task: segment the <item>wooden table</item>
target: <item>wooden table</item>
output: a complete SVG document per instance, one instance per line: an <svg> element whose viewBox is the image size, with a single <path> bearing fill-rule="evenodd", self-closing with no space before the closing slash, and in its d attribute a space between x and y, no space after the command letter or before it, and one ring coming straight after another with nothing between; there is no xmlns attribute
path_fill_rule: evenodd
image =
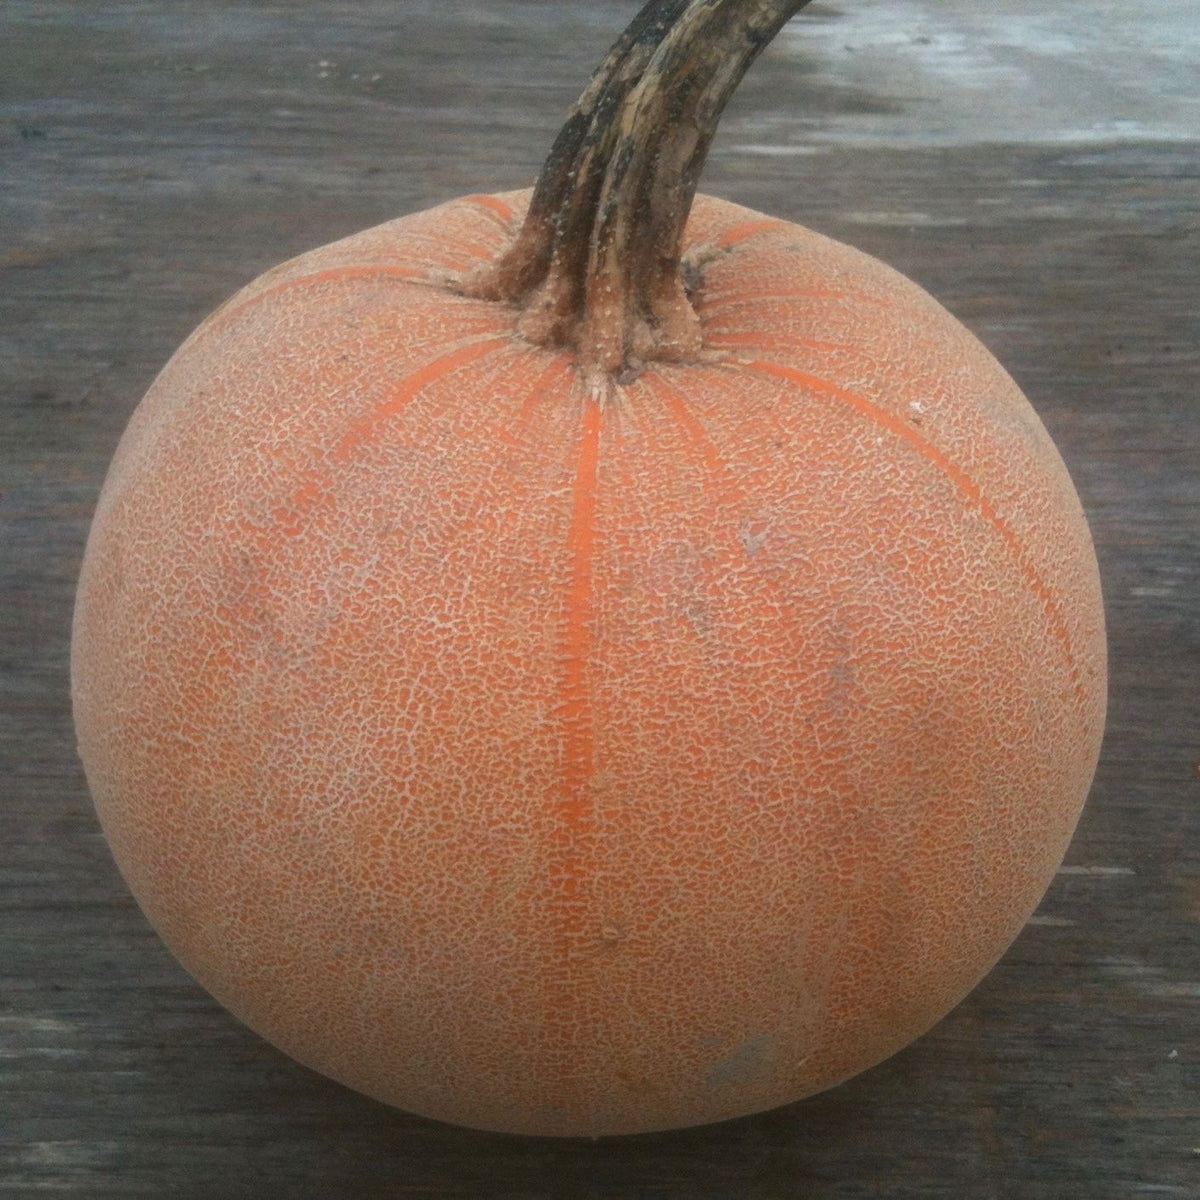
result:
<svg viewBox="0 0 1200 1200"><path fill-rule="evenodd" d="M939 22L967 21L968 3L822 6L755 68L729 114L704 187L856 243L924 283L984 339L1025 388L1066 457L1091 520L1103 572L1111 633L1111 713L1100 773L1073 847L1040 911L986 982L934 1031L884 1065L824 1095L765 1115L687 1132L592 1143L529 1140L462 1130L392 1112L295 1065L225 1014L174 962L127 894L96 825L75 751L66 690L70 608L89 516L118 434L159 366L205 313L260 270L317 243L464 192L521 187L531 179L560 117L634 4L595 3L159 0L9 0L0 19L0 389L4 461L0 510L0 1197L574 1197L611 1200L764 1200L787 1197L1108 1198L1200 1195L1200 603L1199 144L1146 114L1175 84L1157 68L1140 74L1094 27L1074 49L986 47L939 41ZM920 16L891 79L861 69L875 22ZM987 123L1020 108L1008 71L1018 53L1041 64L1024 126L993 144ZM1083 98L1104 118L1081 133L1054 127L1054 96ZM976 79L920 71L958 56ZM957 89L958 116L938 100L937 79ZM1037 7L1006 0L1015 22Z"/></svg>

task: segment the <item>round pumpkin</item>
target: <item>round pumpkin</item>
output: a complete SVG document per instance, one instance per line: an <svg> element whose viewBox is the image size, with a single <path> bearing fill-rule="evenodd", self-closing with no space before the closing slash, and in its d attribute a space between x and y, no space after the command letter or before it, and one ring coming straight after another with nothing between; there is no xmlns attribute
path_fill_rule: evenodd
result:
<svg viewBox="0 0 1200 1200"><path fill-rule="evenodd" d="M1064 466L1032 408L987 350L925 292L876 260L796 225L700 196L682 235L701 349L624 364L602 389L582 373L578 343L530 340L529 308L454 285L513 246L531 196L472 196L330 244L266 273L206 320L168 364L130 421L102 492L80 581L73 645L73 692L81 753L107 838L146 915L190 972L236 1015L299 1061L405 1110L488 1129L562 1135L653 1130L717 1120L785 1103L836 1083L893 1053L938 1020L989 970L1032 912L1063 856L1096 766L1106 697L1103 614L1089 530Z"/></svg>

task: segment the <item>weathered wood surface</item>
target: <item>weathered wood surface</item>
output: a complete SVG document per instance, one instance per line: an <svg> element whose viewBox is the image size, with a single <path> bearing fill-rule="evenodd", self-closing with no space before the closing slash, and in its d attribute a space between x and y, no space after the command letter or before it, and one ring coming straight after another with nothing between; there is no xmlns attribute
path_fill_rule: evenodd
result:
<svg viewBox="0 0 1200 1200"><path fill-rule="evenodd" d="M853 14L815 5L813 51L795 37L761 61L732 107L703 187L856 243L924 283L986 340L1024 386L1064 452L1092 521L1105 581L1113 653L1110 727L1096 785L1066 865L1034 920L979 990L921 1042L853 1082L793 1107L712 1128L598 1143L525 1140L460 1130L395 1113L296 1066L226 1015L173 961L128 896L101 839L73 748L66 671L72 593L91 509L121 427L158 368L202 315L253 274L311 245L460 193L527 184L568 104L634 3L447 3L103 0L77 5L9 0L0 14L0 757L0 1196L162 1197L574 1197L613 1200L774 1200L785 1197L1111 1198L1200 1195L1200 397L1198 363L1200 145L1150 108L1175 86L1168 75L1112 74L1138 48L1096 29L1062 58L1063 90L1104 118L1076 137L1052 130L1054 57L1043 55L1025 136L983 143L992 90L1008 115L1021 110L1008 84L978 88L969 121L930 100L929 79L864 81ZM902 5L905 15L962 15L970 4ZM1008 0L988 9L1028 14L1036 6ZM928 111L939 136L913 136Z"/></svg>

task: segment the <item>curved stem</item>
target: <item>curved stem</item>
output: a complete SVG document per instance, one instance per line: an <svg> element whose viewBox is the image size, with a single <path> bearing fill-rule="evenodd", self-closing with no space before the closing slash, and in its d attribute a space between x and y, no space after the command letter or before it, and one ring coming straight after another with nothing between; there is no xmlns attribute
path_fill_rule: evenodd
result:
<svg viewBox="0 0 1200 1200"><path fill-rule="evenodd" d="M589 179L597 160L606 161L610 147L602 144L613 136L613 119L629 91L641 76L667 31L687 6L689 0L648 0L614 45L571 110L550 151L537 182L517 241L502 257L466 282L469 293L493 299L518 300L542 282L549 270L556 244L570 227L570 210L581 207L579 192L599 185Z"/></svg>
<svg viewBox="0 0 1200 1200"><path fill-rule="evenodd" d="M700 174L724 107L753 61L780 29L809 0L695 0L670 30L626 104L621 131L597 211L589 257L585 339L580 348L586 363L599 371L619 372L643 357L690 358L700 349L700 329L679 276L683 237Z"/></svg>
<svg viewBox="0 0 1200 1200"><path fill-rule="evenodd" d="M577 346L582 372L597 385L635 373L648 358L688 360L701 350L700 326L685 293L681 270L682 240L701 171L725 105L752 62L788 20L810 0L650 0L620 38L571 113L548 158L517 241L503 257L463 283L465 291L524 304L521 330L534 341Z"/></svg>

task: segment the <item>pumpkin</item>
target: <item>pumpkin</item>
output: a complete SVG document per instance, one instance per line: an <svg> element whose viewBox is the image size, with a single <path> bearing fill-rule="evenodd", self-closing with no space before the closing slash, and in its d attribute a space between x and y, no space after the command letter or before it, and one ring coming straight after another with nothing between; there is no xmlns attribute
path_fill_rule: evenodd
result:
<svg viewBox="0 0 1200 1200"><path fill-rule="evenodd" d="M80 750L106 836L145 914L188 970L239 1018L305 1065L406 1110L475 1127L550 1135L607 1134L687 1126L766 1109L824 1089L891 1055L942 1017L986 974L1026 921L1062 859L1094 772L1105 713L1105 643L1096 565L1084 514L1056 449L1022 393L978 341L924 291L878 261L796 225L693 192L719 108L749 62L799 3L653 2L644 8L578 102L534 192L470 196L341 240L270 270L210 316L172 358L133 415L103 488L80 579L73 640L73 695Z"/></svg>

